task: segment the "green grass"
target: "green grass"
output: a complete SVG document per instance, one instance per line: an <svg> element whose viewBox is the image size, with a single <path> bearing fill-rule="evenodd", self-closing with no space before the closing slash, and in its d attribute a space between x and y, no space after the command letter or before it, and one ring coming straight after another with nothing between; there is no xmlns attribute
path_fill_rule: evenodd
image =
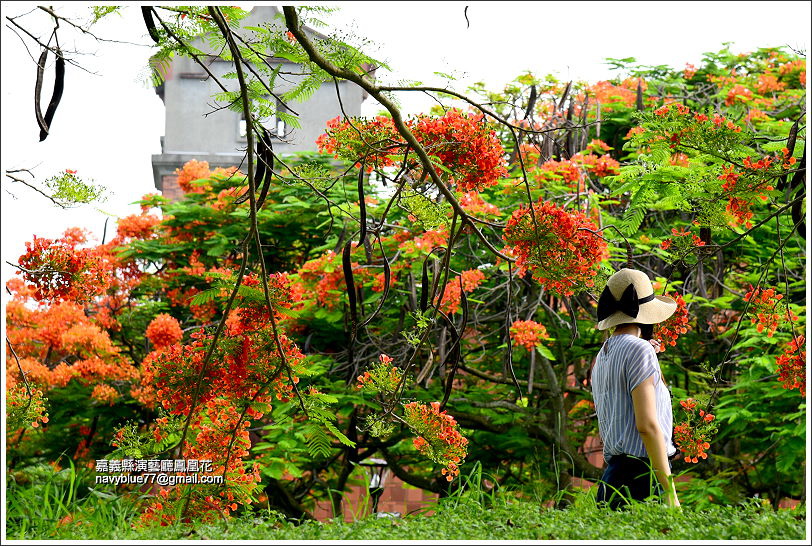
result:
<svg viewBox="0 0 812 546"><path fill-rule="evenodd" d="M433 507L434 515L416 514L401 518L367 518L354 523L332 522L306 522L300 525L285 521L274 511L245 512L228 522L144 528L132 526L139 513L129 498L106 492L96 491L78 498L79 487L72 469L66 469L22 484L10 483L7 490L7 539L132 540L214 539L221 540L433 540L729 540L805 540L806 507L776 511L755 501L739 506L714 506L700 510L687 507L677 510L657 504L634 503L629 509L616 512L595 507L594 492L577 493L571 506L563 510L542 508L539 503L515 500L508 494L485 493L479 486L481 474L468 476L471 487L465 493L442 499ZM71 522L60 522L68 513L74 518Z"/></svg>

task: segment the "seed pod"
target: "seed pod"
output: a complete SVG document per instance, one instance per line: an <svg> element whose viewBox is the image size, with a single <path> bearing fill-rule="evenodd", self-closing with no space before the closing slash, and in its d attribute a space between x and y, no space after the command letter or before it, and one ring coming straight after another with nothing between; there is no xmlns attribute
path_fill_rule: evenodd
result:
<svg viewBox="0 0 812 546"><path fill-rule="evenodd" d="M464 333L467 326L468 318L468 306L467 297L462 287L462 280L459 278L462 313L462 322L458 331L452 326L452 336L455 338L451 349L445 363L450 364L451 368L447 375L444 396L440 405L440 410L444 409L450 395L454 379L461 360L461 337Z"/></svg>
<svg viewBox="0 0 812 546"><path fill-rule="evenodd" d="M791 210L791 216L794 223L797 227L796 229L799 235L805 240L807 239L806 234L806 230L802 208L803 204L805 200L802 199L795 202ZM799 186L803 187L806 169L805 167L806 155L806 151L805 149L798 168L793 177L790 188L792 190Z"/></svg>
<svg viewBox="0 0 812 546"><path fill-rule="evenodd" d="M55 112L61 100L64 88L65 66L65 60L60 49L57 47L56 52L57 58L55 66L55 79L53 92L47 109L44 118L46 126L44 130L41 126L39 141L43 141L48 136L52 123Z"/></svg>
<svg viewBox="0 0 812 546"><path fill-rule="evenodd" d="M638 82L636 96L636 105L637 111L643 111L644 107L643 98L642 83L642 79L638 79Z"/></svg>
<svg viewBox="0 0 812 546"><path fill-rule="evenodd" d="M533 112L534 108L537 98L537 93L535 85L532 85L531 88L527 106L524 117L526 120L530 117Z"/></svg>
<svg viewBox="0 0 812 546"><path fill-rule="evenodd" d="M359 169L358 182L359 205L360 211L360 226L359 245L363 244L366 238L367 230L367 225L366 207L364 189L364 175L365 163L363 160Z"/></svg>
<svg viewBox="0 0 812 546"><path fill-rule="evenodd" d="M575 153L575 144L573 136L574 129L573 129L571 124L574 110L574 103L570 100L566 116L568 129L567 128L566 141L566 145L567 159L571 158Z"/></svg>
<svg viewBox="0 0 812 546"><path fill-rule="evenodd" d="M420 310L422 314L427 310L428 306L428 296L430 288L429 286L428 267L428 263L430 259L430 256L427 256L423 263L422 268L421 288L420 301Z"/></svg>
<svg viewBox="0 0 812 546"><path fill-rule="evenodd" d="M384 286L382 295L374 312L363 322L362 326L368 325L377 315L381 310L388 296L391 274L390 265L384 251L380 238L378 236L378 241L379 247L383 256L384 278Z"/></svg>
<svg viewBox="0 0 812 546"><path fill-rule="evenodd" d="M567 84L560 100L558 104L558 110L562 110L570 91L571 86L572 82L571 81L567 83Z"/></svg>
<svg viewBox="0 0 812 546"><path fill-rule="evenodd" d="M804 220L804 216L802 210L803 200L800 200L793 204L791 211L792 220L796 226L796 230L799 236L805 240L807 239L806 234L806 229Z"/></svg>
<svg viewBox="0 0 812 546"><path fill-rule="evenodd" d="M262 183L267 174L267 181L262 185L262 190L256 204L256 210L260 208L266 197L270 183L270 175L267 170L269 166L272 173L273 165L273 154L270 148L270 139L266 130L263 126L263 134L257 139L256 150L257 166L254 175L254 190ZM250 196L250 185L249 190L235 200L235 204L241 204L249 200Z"/></svg>
<svg viewBox="0 0 812 546"><path fill-rule="evenodd" d="M261 146L258 154L260 161L260 166L262 169L262 177L255 177L256 184L263 180L262 188L256 206L258 211L264 203L270 188L271 180L273 175L274 159L274 154L272 148L272 144L270 136L267 130L263 126L263 135L260 141Z"/></svg>
<svg viewBox="0 0 812 546"><path fill-rule="evenodd" d="M799 117L793 124L790 130L787 140L787 146L786 146L789 151L788 157L792 157L796 143L800 119ZM780 190L786 187L787 183L789 179L789 172L783 176L778 184L777 183L776 189Z"/></svg>
<svg viewBox="0 0 812 546"><path fill-rule="evenodd" d="M351 259L352 240L348 240L343 249L342 262L350 310L351 330L351 344L354 340L358 322L357 311L357 297L354 282Z"/></svg>
<svg viewBox="0 0 812 546"><path fill-rule="evenodd" d="M711 227L701 227L699 231L699 236L702 241L707 245L711 244Z"/></svg>
<svg viewBox="0 0 812 546"><path fill-rule="evenodd" d="M141 8L143 17L150 36L155 43L159 43L159 35L152 15L153 7L151 6L142 6Z"/></svg>
<svg viewBox="0 0 812 546"><path fill-rule="evenodd" d="M35 113L38 125L41 131L47 132L48 128L42 115L40 103L41 90L43 82L44 73L48 50L46 47L41 54L37 66L37 73L35 87Z"/></svg>

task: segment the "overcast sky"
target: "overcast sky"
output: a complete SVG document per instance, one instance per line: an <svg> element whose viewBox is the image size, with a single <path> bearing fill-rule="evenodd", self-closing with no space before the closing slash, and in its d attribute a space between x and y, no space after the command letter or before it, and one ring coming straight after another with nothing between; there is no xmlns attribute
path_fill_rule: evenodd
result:
<svg viewBox="0 0 812 546"><path fill-rule="evenodd" d="M717 51L728 41L735 52L748 52L759 47L788 46L808 52L810 31L810 2L437 2L339 2L340 12L327 17L327 21L376 43L367 52L389 64L394 72L386 80L407 79L439 84L432 72L453 72L468 82L483 81L496 90L526 69L540 75L555 73L562 79L598 80L613 77L603 60L608 57L634 57L641 63L684 67L687 62L697 64L704 52ZM82 51L75 59L94 75L68 65L64 93L48 139L40 144L33 110L36 46L29 54L6 20L35 8L35 3L2 2L2 169L32 168L39 182L66 168L109 188L112 195L98 207L111 216L110 229L114 229L114 217L135 213L138 207L128 204L154 190L150 155L160 153L159 139L164 129L164 107L147 80L146 62L152 51L138 7L130 3L119 16L108 17L94 28L99 36L142 45L99 43L88 37L72 43L77 34L62 27L63 48ZM54 238L71 226L86 227L100 236L106 215L90 205L63 212L37 193L2 179L2 282L14 271L5 261L15 262L33 234ZM46 37L50 29L46 16L36 11L16 20L36 35ZM56 12L88 18L91 3L52 4ZM426 108L432 103L404 97L403 106L411 112ZM46 78L41 99L47 105L53 82ZM379 109L370 103L364 109L369 116ZM254 4L238 3L244 10ZM48 74L54 72L50 57Z"/></svg>

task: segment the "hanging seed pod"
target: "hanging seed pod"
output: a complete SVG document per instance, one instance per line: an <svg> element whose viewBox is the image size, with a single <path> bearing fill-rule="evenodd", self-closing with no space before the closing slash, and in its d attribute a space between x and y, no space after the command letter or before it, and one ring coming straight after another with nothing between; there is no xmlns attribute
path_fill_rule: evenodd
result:
<svg viewBox="0 0 812 546"><path fill-rule="evenodd" d="M265 201L269 190L273 174L274 160L274 154L272 148L272 144L270 136L267 130L263 126L263 136L258 146L262 145L258 155L262 169L262 177L255 177L256 183L263 182L262 188L256 205L257 211L261 208Z"/></svg>
<svg viewBox="0 0 812 546"><path fill-rule="evenodd" d="M558 110L562 110L570 91L571 86L572 82L570 82L572 81L568 82L565 88L557 108Z"/></svg>
<svg viewBox="0 0 812 546"><path fill-rule="evenodd" d="M443 312L438 310L439 317L446 326L446 330L450 333L451 339L451 344L446 357L442 364L443 366L450 365L455 371L459 361L460 354L459 345L460 335L450 318ZM453 380L452 373L448 373L446 379L447 379L444 391L444 395L440 405L440 410L444 409L446 403L450 395L451 385Z"/></svg>
<svg viewBox="0 0 812 546"><path fill-rule="evenodd" d="M458 331L452 327L452 334L455 338L449 355L444 364L450 364L451 368L447 376L444 396L440 406L441 411L445 407L450 395L454 379L461 360L461 338L464 333L467 326L468 318L468 306L467 297L462 287L462 282L460 278L460 288L462 315L462 322Z"/></svg>
<svg viewBox="0 0 812 546"><path fill-rule="evenodd" d="M572 121L574 109L574 103L570 100L566 115L567 123L566 145L567 159L571 158L575 153L575 145L574 134L573 134L575 130L572 126Z"/></svg>
<svg viewBox="0 0 812 546"><path fill-rule="evenodd" d="M420 301L420 310L422 314L427 310L428 306L428 296L430 288L429 286L428 263L431 257L427 256L423 263L422 268L421 288Z"/></svg>
<svg viewBox="0 0 812 546"><path fill-rule="evenodd" d="M348 240L344 247L342 257L342 262L350 310L351 330L351 341L354 341L358 322L357 309L357 297L352 269L351 256L352 244L352 240Z"/></svg>
<svg viewBox="0 0 812 546"><path fill-rule="evenodd" d="M643 98L642 83L642 79L638 79L638 82L636 96L636 110L642 112L644 108Z"/></svg>
<svg viewBox="0 0 812 546"><path fill-rule="evenodd" d="M802 208L803 204L805 200L801 199L794 203L791 210L791 216L794 223L797 227L796 229L800 237L806 240L806 230ZM806 169L805 167L806 157L806 151L805 149L798 168L792 179L790 189L794 189L799 186L803 187Z"/></svg>
<svg viewBox="0 0 812 546"><path fill-rule="evenodd" d="M375 310L373 312L362 324L362 326L366 326L378 315L387 299L391 277L391 272L390 265L384 251L380 238L378 236L378 241L379 247L383 256L384 278L384 286L382 295Z"/></svg>
<svg viewBox="0 0 812 546"><path fill-rule="evenodd" d="M56 52L57 57L55 67L55 79L53 93L44 117L46 127L40 129L40 134L39 138L40 142L46 139L50 130L55 112L61 100L64 88L65 66L65 60L60 49L57 47Z"/></svg>
<svg viewBox="0 0 812 546"><path fill-rule="evenodd" d="M367 222L366 207L364 189L364 175L365 163L363 160L359 168L358 182L359 206L360 210L360 225L359 246L365 242L367 231Z"/></svg>
<svg viewBox="0 0 812 546"><path fill-rule="evenodd" d="M706 245L710 245L712 241L711 240L711 227L701 227L699 231L699 236L701 241L703 241Z"/></svg>
<svg viewBox="0 0 812 546"><path fill-rule="evenodd" d="M141 8L143 17L150 36L155 43L159 43L159 35L152 15L153 7L151 6L142 6Z"/></svg>
<svg viewBox="0 0 812 546"><path fill-rule="evenodd" d="M41 111L40 100L42 86L44 77L45 63L47 59L48 49L44 49L39 58L37 65L37 73L35 87L35 113L38 125L40 127L40 131L45 131L47 134L48 128Z"/></svg>
<svg viewBox="0 0 812 546"><path fill-rule="evenodd" d="M268 191L273 165L274 158L271 147L270 139L267 130L263 127L263 134L258 137L255 154L257 159L256 163L257 165L254 175L254 190L262 183L262 190L256 204L256 210L260 208L264 201ZM249 190L235 200L235 204L241 204L249 200L250 196L250 186Z"/></svg>
<svg viewBox="0 0 812 546"><path fill-rule="evenodd" d="M789 158L793 155L796 143L800 119L799 117L793 124L790 130L787 140L787 146L786 146L789 151ZM779 183L776 187L776 189L781 190L786 186L789 179L789 173L786 173L781 179Z"/></svg>
<svg viewBox="0 0 812 546"><path fill-rule="evenodd" d="M531 88L527 106L524 117L526 120L530 117L533 112L537 98L536 86L532 84Z"/></svg>

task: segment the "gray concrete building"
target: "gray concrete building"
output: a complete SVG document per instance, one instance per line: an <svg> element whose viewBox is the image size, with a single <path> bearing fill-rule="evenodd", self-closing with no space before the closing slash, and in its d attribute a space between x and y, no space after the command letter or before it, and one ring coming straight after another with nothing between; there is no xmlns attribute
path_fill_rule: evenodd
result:
<svg viewBox="0 0 812 546"><path fill-rule="evenodd" d="M164 82L155 89L165 105L165 135L161 137L161 154L151 155L155 187L166 197L176 200L182 193L177 184L175 170L191 160L208 161L210 168L240 166L246 147L245 124L242 114L222 107L212 97L222 89L192 58L177 56L165 70ZM334 82L324 83L306 102L292 102L288 105L299 114L300 128L294 128L275 117L263 120L263 124L273 135L273 147L275 152L282 155L294 152L316 150L315 139L324 132L327 121L342 114ZM230 92L239 89L237 79L222 79L223 75L233 71L233 63L220 58L199 38L193 45L206 53L203 59L209 69ZM277 57L269 57L267 62L273 66L283 64L273 90L278 97L292 88L302 79L302 67ZM359 87L342 80L339 85L344 112L349 116L360 116L362 102L367 96ZM241 23L242 27L269 24L277 28L284 27L284 21L276 17L282 10L271 6L257 6ZM311 29L305 29L310 36L321 37L319 33ZM243 165L242 171L247 173L247 167Z"/></svg>

